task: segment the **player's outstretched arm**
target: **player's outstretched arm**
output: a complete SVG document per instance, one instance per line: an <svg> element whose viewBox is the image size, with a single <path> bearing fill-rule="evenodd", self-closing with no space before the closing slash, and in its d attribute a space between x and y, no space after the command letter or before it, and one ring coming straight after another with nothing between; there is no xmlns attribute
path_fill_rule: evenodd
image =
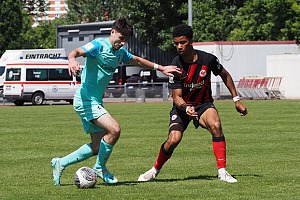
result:
<svg viewBox="0 0 300 200"><path fill-rule="evenodd" d="M143 58L137 56L133 56L133 59L128 62L131 64L136 65L143 68L149 69L153 69L161 71L165 75L173 77L174 75L173 76L172 72L176 72L180 73L180 69L176 66L171 65L167 66L157 65L159 64L154 63Z"/></svg>
<svg viewBox="0 0 300 200"><path fill-rule="evenodd" d="M220 74L221 77L226 86L230 92L233 98L233 100L235 103L236 110L240 113L241 116L245 116L248 113L247 110L246 106L241 102L236 90L234 83L230 74L223 68Z"/></svg>

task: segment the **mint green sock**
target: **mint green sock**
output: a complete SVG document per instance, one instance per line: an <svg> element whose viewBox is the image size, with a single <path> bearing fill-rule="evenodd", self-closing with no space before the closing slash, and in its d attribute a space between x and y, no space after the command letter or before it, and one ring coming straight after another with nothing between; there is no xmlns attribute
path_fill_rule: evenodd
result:
<svg viewBox="0 0 300 200"><path fill-rule="evenodd" d="M114 145L109 144L105 142L103 138L102 139L100 143L100 146L96 162L94 166L95 169L106 169L106 165L107 161L109 158L112 152L113 148Z"/></svg>
<svg viewBox="0 0 300 200"><path fill-rule="evenodd" d="M91 150L90 145L89 143L81 146L80 148L66 156L60 159L60 162L63 167L67 167L69 165L83 161L93 156L92 149Z"/></svg>

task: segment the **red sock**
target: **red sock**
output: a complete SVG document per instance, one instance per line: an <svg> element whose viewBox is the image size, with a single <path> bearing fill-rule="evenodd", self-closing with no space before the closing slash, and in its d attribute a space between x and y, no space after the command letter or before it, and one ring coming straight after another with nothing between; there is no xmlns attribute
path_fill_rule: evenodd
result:
<svg viewBox="0 0 300 200"><path fill-rule="evenodd" d="M226 145L225 138L223 137L219 138L213 138L212 147L213 145L213 150L216 160L216 162L218 169L221 168L226 168Z"/></svg>
<svg viewBox="0 0 300 200"><path fill-rule="evenodd" d="M163 150L163 148L164 144L163 144L160 149L158 156L157 155L156 161L154 165L154 168L158 170L160 170L163 166L166 161L171 157L173 152L168 153Z"/></svg>

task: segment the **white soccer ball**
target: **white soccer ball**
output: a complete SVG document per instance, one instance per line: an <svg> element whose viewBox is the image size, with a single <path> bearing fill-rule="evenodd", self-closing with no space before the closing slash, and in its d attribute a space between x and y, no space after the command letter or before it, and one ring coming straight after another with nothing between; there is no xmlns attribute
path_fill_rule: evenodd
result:
<svg viewBox="0 0 300 200"><path fill-rule="evenodd" d="M81 167L76 171L74 179L75 185L79 188L85 189L90 188L96 187L95 186L97 182L97 175L94 170L88 167Z"/></svg>

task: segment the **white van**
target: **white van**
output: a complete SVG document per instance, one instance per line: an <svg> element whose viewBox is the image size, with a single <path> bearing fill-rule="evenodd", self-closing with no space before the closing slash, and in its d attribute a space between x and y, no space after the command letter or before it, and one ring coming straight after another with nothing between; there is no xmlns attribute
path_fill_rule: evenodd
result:
<svg viewBox="0 0 300 200"><path fill-rule="evenodd" d="M58 48L56 49L26 49L10 50L6 50L0 59L0 95L2 94L3 84L4 79L5 75L4 73L5 67L7 62L9 62L13 60L26 59L58 59L67 58L67 54L65 49L63 48Z"/></svg>
<svg viewBox="0 0 300 200"><path fill-rule="evenodd" d="M68 60L56 59L30 60L26 59L19 60L15 60L7 63L5 70L5 75L3 91L3 99L9 102L13 102L15 105L21 106L26 102L32 102L33 105L41 105L44 100L50 100L59 101L64 100L72 104L74 94L77 88L80 83L80 76L70 76L68 70Z"/></svg>

